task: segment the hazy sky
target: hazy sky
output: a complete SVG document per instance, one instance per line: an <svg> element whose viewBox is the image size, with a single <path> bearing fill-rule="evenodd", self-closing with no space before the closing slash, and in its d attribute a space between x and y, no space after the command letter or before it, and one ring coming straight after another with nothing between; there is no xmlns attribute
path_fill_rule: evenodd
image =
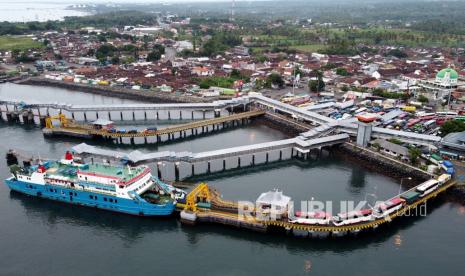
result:
<svg viewBox="0 0 465 276"><path fill-rule="evenodd" d="M81 3L158 3L181 2L229 2L232 0L20 0L16 1L12 0L0 0L0 3L17 3L15 4L22 3L64 3L68 4ZM242 1L240 2L251 1L267 1L265 0L236 0L237 2Z"/></svg>

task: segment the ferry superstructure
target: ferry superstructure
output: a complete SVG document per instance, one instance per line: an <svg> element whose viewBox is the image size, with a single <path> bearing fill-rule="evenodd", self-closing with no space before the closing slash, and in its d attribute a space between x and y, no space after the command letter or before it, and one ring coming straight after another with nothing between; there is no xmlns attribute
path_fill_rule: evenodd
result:
<svg viewBox="0 0 465 276"><path fill-rule="evenodd" d="M7 157L13 175L5 181L10 189L25 194L68 203L92 207L139 216L166 216L172 214L175 209L176 200L181 199L185 196L184 192L160 181L152 175L149 166L140 166L132 167L128 165L118 165L102 163L87 164L76 158L68 151L64 159L53 161L45 161L35 165L25 162L23 167L19 166L10 152Z"/></svg>

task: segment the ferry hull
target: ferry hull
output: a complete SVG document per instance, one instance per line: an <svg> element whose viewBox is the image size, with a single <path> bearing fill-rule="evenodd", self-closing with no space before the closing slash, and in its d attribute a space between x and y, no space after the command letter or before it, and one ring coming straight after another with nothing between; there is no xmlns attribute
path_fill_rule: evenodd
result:
<svg viewBox="0 0 465 276"><path fill-rule="evenodd" d="M80 190L70 189L53 185L45 185L28 183L11 178L4 181L11 190L24 194L72 204L91 207L122 213L139 216L167 216L172 214L175 209L175 203L171 202L166 204L153 204L143 201L120 198L108 195L101 194Z"/></svg>

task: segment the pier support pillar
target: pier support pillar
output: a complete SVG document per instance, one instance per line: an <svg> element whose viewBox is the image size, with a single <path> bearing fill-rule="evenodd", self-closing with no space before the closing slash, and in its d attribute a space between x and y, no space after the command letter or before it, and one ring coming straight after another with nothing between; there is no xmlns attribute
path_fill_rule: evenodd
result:
<svg viewBox="0 0 465 276"><path fill-rule="evenodd" d="M252 155L252 164L254 167L255 163L255 155Z"/></svg>
<svg viewBox="0 0 465 276"><path fill-rule="evenodd" d="M161 163L160 161L157 165L157 175L160 180L161 178L161 171L160 167Z"/></svg>
<svg viewBox="0 0 465 276"><path fill-rule="evenodd" d="M108 117L110 121L111 119L111 112L108 112Z"/></svg>
<svg viewBox="0 0 465 276"><path fill-rule="evenodd" d="M71 114L73 121L75 119L75 115L73 111ZM40 117L40 114L39 115Z"/></svg>
<svg viewBox="0 0 465 276"><path fill-rule="evenodd" d="M122 122L123 120L123 112L120 112L120 118Z"/></svg>
<svg viewBox="0 0 465 276"><path fill-rule="evenodd" d="M265 163L267 164L269 161L269 154L267 151L266 156Z"/></svg>
<svg viewBox="0 0 465 276"><path fill-rule="evenodd" d="M175 181L179 181L179 177L180 179L179 174L180 176L179 169L179 164L181 163L177 162L176 162L174 167L175 171Z"/></svg>
<svg viewBox="0 0 465 276"><path fill-rule="evenodd" d="M84 121L87 122L87 117L86 112L82 113L84 114Z"/></svg>
<svg viewBox="0 0 465 276"><path fill-rule="evenodd" d="M144 119L146 122L147 118L147 114L145 110L144 112Z"/></svg>
<svg viewBox="0 0 465 276"><path fill-rule="evenodd" d="M279 161L282 161L282 152L280 149L279 154Z"/></svg>
<svg viewBox="0 0 465 276"><path fill-rule="evenodd" d="M211 164L209 160L207 163L207 173L210 174L211 172Z"/></svg>
<svg viewBox="0 0 465 276"><path fill-rule="evenodd" d="M226 169L226 160L223 160L223 171L227 170Z"/></svg>
<svg viewBox="0 0 465 276"><path fill-rule="evenodd" d="M46 117L42 116L40 116L39 119L39 123L42 128L46 126Z"/></svg>
<svg viewBox="0 0 465 276"><path fill-rule="evenodd" d="M96 119L99 119L98 110L96 113Z"/></svg>
<svg viewBox="0 0 465 276"><path fill-rule="evenodd" d="M180 120L182 120L183 119L182 114L182 110L180 110L179 113Z"/></svg>
<svg viewBox="0 0 465 276"><path fill-rule="evenodd" d="M156 120L159 120L159 112L157 110L156 115Z"/></svg>
<svg viewBox="0 0 465 276"><path fill-rule="evenodd" d="M194 111L192 111L191 114L191 119L194 120Z"/></svg>
<svg viewBox="0 0 465 276"><path fill-rule="evenodd" d="M135 112L133 110L132 115L133 121L135 121Z"/></svg>
<svg viewBox="0 0 465 276"><path fill-rule="evenodd" d="M168 120L171 120L170 110L169 112L168 110Z"/></svg>
<svg viewBox="0 0 465 276"><path fill-rule="evenodd" d="M203 119L207 118L206 117L206 112L207 111L203 110Z"/></svg>
<svg viewBox="0 0 465 276"><path fill-rule="evenodd" d="M238 157L238 168L242 167L241 166L241 159L242 158Z"/></svg>

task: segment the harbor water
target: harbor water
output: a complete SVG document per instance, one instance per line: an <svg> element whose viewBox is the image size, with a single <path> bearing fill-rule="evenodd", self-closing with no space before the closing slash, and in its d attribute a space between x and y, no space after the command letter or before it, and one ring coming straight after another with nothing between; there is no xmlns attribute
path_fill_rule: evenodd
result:
<svg viewBox="0 0 465 276"><path fill-rule="evenodd" d="M427 205L428 216L424 217L403 218L371 233L343 238L315 239L296 238L285 234L263 234L217 225L182 226L176 218L138 218L85 207L72 206L13 193L4 184L0 187L0 275L117 275L140 274L173 275L332 275L343 273L349 275L375 274L380 275L445 275L462 274L465 268L463 260L465 239L465 207L442 196ZM195 182L206 181L221 192L225 199L254 201L260 193L278 188L298 202L308 200L332 201L335 206L344 200L380 200L392 197L399 192L399 181L332 154L324 153L320 157L305 161L289 161L208 176L199 176L188 181ZM254 123L245 126L191 139L178 141L158 146L118 145L96 142L91 143L108 149L149 151L164 150L197 152L282 139L287 137L285 133ZM69 148L81 142L75 139L45 139L39 127L14 125L2 122L0 126L0 150L3 156L9 148L17 149L20 154L46 158L58 158ZM115 103L133 103L133 101L69 91L64 89L3 84L0 88L0 99L85 104ZM3 180L10 175L4 160L0 165L0 176ZM169 125L177 122L155 122Z"/></svg>

